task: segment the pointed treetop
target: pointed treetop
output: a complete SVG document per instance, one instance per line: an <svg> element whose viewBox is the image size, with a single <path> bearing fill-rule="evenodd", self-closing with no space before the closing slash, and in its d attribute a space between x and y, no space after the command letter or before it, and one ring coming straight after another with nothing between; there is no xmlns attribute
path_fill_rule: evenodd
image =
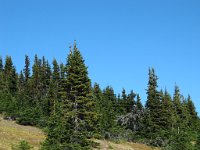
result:
<svg viewBox="0 0 200 150"><path fill-rule="evenodd" d="M0 72L3 71L3 61L1 55L0 58Z"/></svg>
<svg viewBox="0 0 200 150"><path fill-rule="evenodd" d="M77 48L76 44L77 46L76 41L76 40L74 40L74 50L78 49Z"/></svg>
<svg viewBox="0 0 200 150"><path fill-rule="evenodd" d="M73 52L72 47L70 44L69 48L70 50L70 56Z"/></svg>

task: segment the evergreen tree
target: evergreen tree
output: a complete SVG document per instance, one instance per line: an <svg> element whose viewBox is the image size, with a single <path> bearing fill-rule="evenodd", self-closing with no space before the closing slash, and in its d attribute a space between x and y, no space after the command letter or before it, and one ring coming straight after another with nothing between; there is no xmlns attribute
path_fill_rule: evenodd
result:
<svg viewBox="0 0 200 150"><path fill-rule="evenodd" d="M4 69L2 57L0 57L0 91L1 93L4 89L5 91L5 84L4 73Z"/></svg>
<svg viewBox="0 0 200 150"><path fill-rule="evenodd" d="M167 91L166 89L164 95L161 91L162 95L161 93L161 100L162 110L160 114L161 118L161 125L163 129L164 130L168 130L168 131L172 130L173 127L175 122L174 119L174 115L172 114L174 114L173 110L173 106L170 94Z"/></svg>
<svg viewBox="0 0 200 150"><path fill-rule="evenodd" d="M146 107L147 113L145 118L146 132L147 133L151 136L152 134L156 134L160 129L160 113L161 109L160 94L157 90L157 82L158 78L155 74L155 73L154 69L149 69L149 77L147 93L147 98Z"/></svg>
<svg viewBox="0 0 200 150"><path fill-rule="evenodd" d="M22 71L20 71L19 78L18 82L19 80L18 85L18 89L21 91L23 91L25 86L25 78Z"/></svg>
<svg viewBox="0 0 200 150"><path fill-rule="evenodd" d="M61 95L65 92L64 96L61 96L63 105L62 106L62 111L61 113L62 121L60 125L63 127L63 132L61 136L60 142L62 149L89 149L90 143L88 140L89 135L94 131L94 125L97 119L97 115L94 111L95 104L92 98L91 82L88 76L87 68L84 63L84 61L80 52L77 48L75 43L73 48L68 56L66 68L67 75L65 80L66 84L63 84L62 91Z"/></svg>
<svg viewBox="0 0 200 150"><path fill-rule="evenodd" d="M136 105L139 110L142 110L143 108L143 106L141 102L141 99L138 93L137 96Z"/></svg>
<svg viewBox="0 0 200 150"><path fill-rule="evenodd" d="M96 110L98 113L102 113L103 110L102 109L103 105L102 107L102 95L103 97L102 93L101 88L100 90L99 84L95 83L93 89L93 94L94 100L96 104Z"/></svg>
<svg viewBox="0 0 200 150"><path fill-rule="evenodd" d="M3 61L1 56L0 59L0 72L3 72Z"/></svg>
<svg viewBox="0 0 200 150"><path fill-rule="evenodd" d="M129 95L128 93L126 105L126 112L129 113L133 111L133 108L135 104L135 99L136 95L133 91L132 89Z"/></svg>
<svg viewBox="0 0 200 150"><path fill-rule="evenodd" d="M103 128L101 123L103 119L103 115L102 115L104 110L103 95L102 90L100 88L99 84L95 83L93 89L93 98L95 102L96 106L95 108L97 113L99 114L99 119L98 117L99 121L98 119L98 124L96 124L98 134L99 133L100 134Z"/></svg>
<svg viewBox="0 0 200 150"><path fill-rule="evenodd" d="M66 77L66 69L63 63L61 63L60 66L60 78L63 79Z"/></svg>
<svg viewBox="0 0 200 150"><path fill-rule="evenodd" d="M21 80L20 82L22 83L22 77L24 81L23 81L24 83L23 90L20 91L18 97L19 95L18 99L20 100L25 99L26 103L26 107L30 107L28 105L30 104L31 106L31 101L30 99L31 95L30 95L32 90L34 90L31 87L30 82L31 84L30 79L31 79L30 68L30 60L28 56L26 54L25 57L25 65L23 69L23 76L21 72L20 76Z"/></svg>
<svg viewBox="0 0 200 150"><path fill-rule="evenodd" d="M187 102L187 107L189 115L189 126L193 126L194 122L196 122L198 118L197 114L196 109L192 100L191 99L190 95L188 95Z"/></svg>
<svg viewBox="0 0 200 150"><path fill-rule="evenodd" d="M40 74L40 84L41 82L40 87L41 98L43 99L45 98L44 95L46 95L49 87L51 75L51 68L48 62L48 60L47 62L44 56L43 56L41 61Z"/></svg>
<svg viewBox="0 0 200 150"><path fill-rule="evenodd" d="M122 95L121 93L122 97L121 100L119 104L120 107L121 105L121 110L122 112L120 113L125 114L127 111L127 105L126 107L127 103L127 97L125 89L123 87L122 91Z"/></svg>
<svg viewBox="0 0 200 150"><path fill-rule="evenodd" d="M14 95L16 93L17 89L17 76L15 66L14 68L13 63L11 57L7 56L6 59L4 70L4 76L6 84L6 86L9 93L10 91L10 94Z"/></svg>
<svg viewBox="0 0 200 150"><path fill-rule="evenodd" d="M38 100L39 96L39 90L40 74L40 67L39 60L37 55L35 55L34 59L34 63L32 67L32 71L31 86L31 96L32 98L30 99L34 100L30 103L35 104L36 104Z"/></svg>
<svg viewBox="0 0 200 150"><path fill-rule="evenodd" d="M176 85L175 87L173 99L173 105L175 113L175 117L176 121L175 126L176 129L178 134L180 133L180 128L181 128L183 129L185 125L184 124L185 120L183 120L183 106L181 102L182 95L180 93L179 87Z"/></svg>
<svg viewBox="0 0 200 150"><path fill-rule="evenodd" d="M53 61L53 68L52 77L49 89L49 94L48 92L50 103L49 101L49 105L51 112L55 114L57 104L59 103L59 98L58 94L60 87L59 85L60 81L60 69L58 64L55 58Z"/></svg>
<svg viewBox="0 0 200 150"><path fill-rule="evenodd" d="M125 103L126 102L127 98L126 92L124 88L123 87L122 94L122 99Z"/></svg>
<svg viewBox="0 0 200 150"><path fill-rule="evenodd" d="M26 95L24 94L25 88L25 78L22 71L20 71L18 82L18 94L17 95L18 107L21 108L24 106L24 98L22 98Z"/></svg>
<svg viewBox="0 0 200 150"><path fill-rule="evenodd" d="M44 110L44 112L48 117L53 113L55 116L56 112L56 108L59 102L58 92L60 87L59 86L60 77L59 66L56 60L54 58L53 63L53 68L52 77L50 81L50 85L48 87L47 97L46 98L43 110ZM53 117L55 117L54 115Z"/></svg>
<svg viewBox="0 0 200 150"><path fill-rule="evenodd" d="M26 54L25 56L25 65L23 71L25 78L26 83L30 77L30 61L28 56Z"/></svg>
<svg viewBox="0 0 200 150"><path fill-rule="evenodd" d="M54 82L59 82L60 78L60 68L57 61L55 60L57 59L53 59L52 65L53 63L53 69L52 78Z"/></svg>

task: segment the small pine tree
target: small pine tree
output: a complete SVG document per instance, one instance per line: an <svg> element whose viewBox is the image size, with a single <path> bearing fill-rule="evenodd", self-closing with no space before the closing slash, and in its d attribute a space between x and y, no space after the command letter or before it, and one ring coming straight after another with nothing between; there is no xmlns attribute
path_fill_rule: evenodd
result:
<svg viewBox="0 0 200 150"><path fill-rule="evenodd" d="M136 95L133 91L132 89L129 95L128 93L126 105L126 112L128 113L132 112L135 104L135 99Z"/></svg>
<svg viewBox="0 0 200 150"><path fill-rule="evenodd" d="M12 150L30 150L34 147L30 145L27 141L24 140L22 141L17 145L16 146L12 146Z"/></svg>
<svg viewBox="0 0 200 150"><path fill-rule="evenodd" d="M138 93L137 96L136 105L139 110L142 110L143 108L143 106L141 102L141 99Z"/></svg>

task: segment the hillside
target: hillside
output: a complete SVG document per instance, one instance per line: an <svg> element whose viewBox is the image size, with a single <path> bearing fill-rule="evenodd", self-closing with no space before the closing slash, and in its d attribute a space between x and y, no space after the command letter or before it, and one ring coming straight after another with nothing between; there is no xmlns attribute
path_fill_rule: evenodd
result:
<svg viewBox="0 0 200 150"><path fill-rule="evenodd" d="M187 150L192 149L200 149L200 120L191 96L185 97L178 85L175 85L173 93L169 93L167 89L163 90L159 84L158 77L154 68L149 68L148 73L148 79L146 90L146 98L142 99L138 91L122 89L121 93L114 90L111 85L103 88L97 83L92 81L89 76L89 71L84 59L75 41L70 47L65 63L62 63L54 58L51 62L44 57L46 56L39 57L35 55L32 62L29 56L25 54L24 67L20 70L15 68L20 65L15 66L11 56L6 56L5 60L0 56L0 114L4 113L10 116L17 116L19 124L28 125L32 125L38 127L46 127L47 135L46 139L43 145L43 150L58 149L85 149L92 148L93 144L88 141L88 136L91 136L91 132L99 134L102 138L119 140L119 141L128 139L138 141L143 141L152 146L162 147L162 148ZM7 143L3 141L2 146L10 147L11 143L16 143L21 139L26 139L29 143L37 146L45 138L36 138L41 135L38 130L35 135L32 133L35 129L28 127L21 133L22 126L11 126L6 124L10 122L5 122L2 134L3 140L9 139ZM113 149L122 149L127 146L127 149L136 149L137 144L124 143L119 145L103 141L99 141L102 145L102 149L112 148ZM191 141L198 143L193 145ZM126 82L133 82L125 79ZM145 100L144 104L141 102ZM8 127L8 131L3 131L7 129ZM147 149L146 147L141 149Z"/></svg>
<svg viewBox="0 0 200 150"><path fill-rule="evenodd" d="M0 116L0 150L11 150L11 147L13 144L17 144L19 141L24 140L28 141L33 147L34 145L34 150L38 150L40 146L40 144L45 138L44 133L39 129L35 127L18 125L13 121L4 120L2 116ZM116 150L153 150L153 149L145 145L141 144L124 142L125 143L119 143L119 144L108 141L102 140L95 140L95 142L100 143L100 147L98 149L103 150L111 150L109 149ZM97 149L93 149L96 150L98 150Z"/></svg>
<svg viewBox="0 0 200 150"><path fill-rule="evenodd" d="M22 140L26 140L28 142L33 146L34 146L34 150L38 150L41 142L45 139L44 133L39 129L35 127L18 125L13 121L4 120L1 115L0 120L0 150L10 150L13 144L18 144L18 142Z"/></svg>
<svg viewBox="0 0 200 150"><path fill-rule="evenodd" d="M100 149L101 150L160 150L157 148L152 148L143 144L135 143L126 142L120 143L114 143L109 141L103 140L96 140L94 141L100 144L99 150ZM98 150L98 149L94 149L94 150Z"/></svg>

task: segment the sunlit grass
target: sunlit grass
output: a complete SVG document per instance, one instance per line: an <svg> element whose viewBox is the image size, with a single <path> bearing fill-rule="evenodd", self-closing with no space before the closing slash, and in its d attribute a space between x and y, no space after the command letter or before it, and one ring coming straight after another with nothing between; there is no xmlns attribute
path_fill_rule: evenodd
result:
<svg viewBox="0 0 200 150"><path fill-rule="evenodd" d="M110 141L102 140L93 140L96 142L100 144L101 145L97 148L93 150L112 150L110 149L115 150L159 150L158 148L154 148L154 149L150 147L143 144L136 143L126 142L114 143Z"/></svg>
<svg viewBox="0 0 200 150"><path fill-rule="evenodd" d="M13 121L4 120L2 116L0 116L0 150L11 150L12 145L16 145L17 144L22 140L24 140L34 147L34 150L38 150L42 141L44 141L45 137L44 133L39 129L35 127L18 125ZM95 139L94 141L100 144L99 148L95 149L96 150L100 149L101 150L110 150L108 149L117 150L153 150L152 148L143 144L126 142L122 142L116 143L104 140L97 140Z"/></svg>
<svg viewBox="0 0 200 150"><path fill-rule="evenodd" d="M13 121L4 120L2 116L0 116L0 150L10 150L12 146L13 145L18 144L21 140L25 140L34 147L35 150L39 149L40 145L40 144L45 138L44 133L39 129L35 127L18 125Z"/></svg>

